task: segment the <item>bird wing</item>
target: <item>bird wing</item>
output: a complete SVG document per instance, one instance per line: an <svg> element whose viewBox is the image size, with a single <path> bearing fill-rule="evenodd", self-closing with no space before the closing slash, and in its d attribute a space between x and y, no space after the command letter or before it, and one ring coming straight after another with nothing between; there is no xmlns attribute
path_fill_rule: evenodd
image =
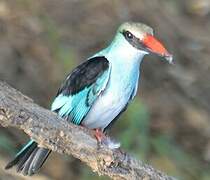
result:
<svg viewBox="0 0 210 180"><path fill-rule="evenodd" d="M98 57L94 57L83 63L74 69L72 73L68 75L66 79L61 86L54 101L53 102L51 108L52 111L56 111L60 116L74 123L79 125L83 119L87 114L91 108L93 104L100 94L106 87L109 80L110 73L111 67L108 60L103 56Z"/></svg>

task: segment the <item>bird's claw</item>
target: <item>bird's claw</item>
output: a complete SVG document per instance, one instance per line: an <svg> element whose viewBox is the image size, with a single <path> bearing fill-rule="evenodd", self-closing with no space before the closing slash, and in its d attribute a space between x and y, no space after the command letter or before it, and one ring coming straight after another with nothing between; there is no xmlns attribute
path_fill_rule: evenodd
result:
<svg viewBox="0 0 210 180"><path fill-rule="evenodd" d="M94 134L95 138L96 136L97 141L101 143L105 138L106 140L106 137L104 133L103 133L101 129L95 129Z"/></svg>
<svg viewBox="0 0 210 180"><path fill-rule="evenodd" d="M118 142L116 142L112 140L108 137L99 129L95 129L95 133L94 134L100 146L106 146L111 149L116 149L120 147L120 143Z"/></svg>

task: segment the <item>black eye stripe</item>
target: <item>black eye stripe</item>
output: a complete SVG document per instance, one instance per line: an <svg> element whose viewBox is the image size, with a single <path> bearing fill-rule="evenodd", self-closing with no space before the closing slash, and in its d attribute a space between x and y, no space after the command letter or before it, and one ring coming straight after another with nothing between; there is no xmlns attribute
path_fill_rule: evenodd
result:
<svg viewBox="0 0 210 180"><path fill-rule="evenodd" d="M131 32L125 30L123 31L122 32L122 33L126 40L134 47L141 50L145 50L146 52L146 47L145 46L138 38L134 36Z"/></svg>
<svg viewBox="0 0 210 180"><path fill-rule="evenodd" d="M134 36L131 32L124 30L122 33L126 40L133 46L137 48L137 45L141 43L140 42L139 39Z"/></svg>

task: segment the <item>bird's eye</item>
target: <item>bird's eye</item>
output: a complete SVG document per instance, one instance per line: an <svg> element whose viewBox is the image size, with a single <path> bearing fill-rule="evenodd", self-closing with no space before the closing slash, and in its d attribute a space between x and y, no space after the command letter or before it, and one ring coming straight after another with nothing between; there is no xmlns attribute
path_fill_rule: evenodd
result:
<svg viewBox="0 0 210 180"><path fill-rule="evenodd" d="M131 39L133 39L133 35L128 31L126 31L125 34L126 38Z"/></svg>

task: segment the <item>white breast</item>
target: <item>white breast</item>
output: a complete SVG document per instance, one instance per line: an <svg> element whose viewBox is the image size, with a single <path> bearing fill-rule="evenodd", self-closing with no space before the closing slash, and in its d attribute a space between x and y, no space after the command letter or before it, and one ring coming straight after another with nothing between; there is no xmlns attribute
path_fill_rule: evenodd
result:
<svg viewBox="0 0 210 180"><path fill-rule="evenodd" d="M104 94L100 95L96 102L95 102L93 106L88 114L82 122L83 125L87 127L92 129L99 128L103 129L108 126L111 122L121 111L124 108L128 101L128 98L117 95L111 91L109 91L107 90Z"/></svg>
<svg viewBox="0 0 210 180"><path fill-rule="evenodd" d="M83 125L87 127L92 129L99 128L103 129L107 127L111 122L124 108L127 104L136 86L136 83L138 83L138 73L135 72L134 76L136 76L136 78L131 77L131 81L128 77L123 77L127 79L126 80L119 76L119 74L113 75L111 77L107 86L105 90L98 98L85 118L82 122ZM135 79L135 84L132 80Z"/></svg>

